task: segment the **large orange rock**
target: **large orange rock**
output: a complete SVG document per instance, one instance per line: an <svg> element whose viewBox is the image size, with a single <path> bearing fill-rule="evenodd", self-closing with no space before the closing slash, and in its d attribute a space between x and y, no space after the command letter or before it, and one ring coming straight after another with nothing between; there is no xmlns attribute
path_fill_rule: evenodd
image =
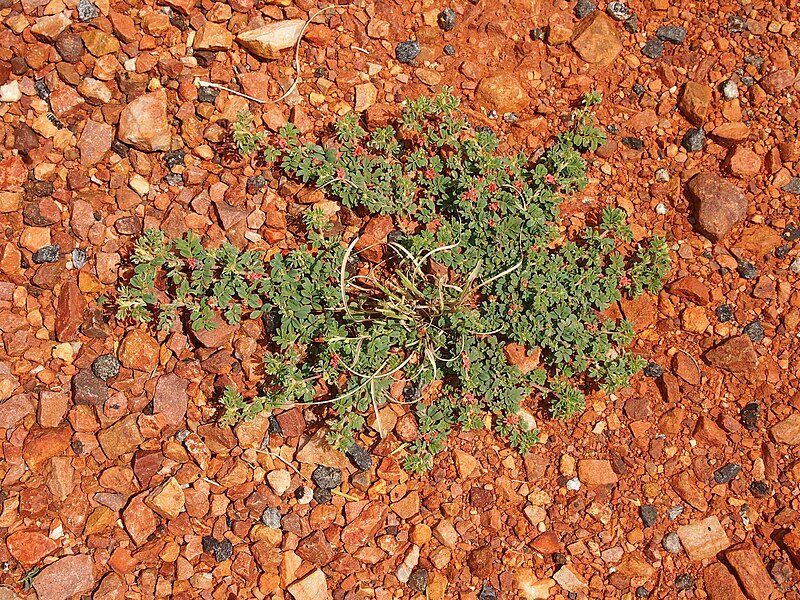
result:
<svg viewBox="0 0 800 600"><path fill-rule="evenodd" d="M572 42L573 47L581 58L586 62L606 66L610 65L620 53L623 47L615 24L606 14L600 11L595 11L581 22L574 32Z"/></svg>
<svg viewBox="0 0 800 600"><path fill-rule="evenodd" d="M480 104L501 114L523 111L529 104L529 96L513 74L505 72L483 78L476 89L476 97Z"/></svg>

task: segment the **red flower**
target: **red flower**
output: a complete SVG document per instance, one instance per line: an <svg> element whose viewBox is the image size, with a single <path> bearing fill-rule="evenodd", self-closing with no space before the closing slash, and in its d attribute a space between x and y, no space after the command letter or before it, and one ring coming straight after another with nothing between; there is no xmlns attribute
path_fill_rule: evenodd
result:
<svg viewBox="0 0 800 600"><path fill-rule="evenodd" d="M468 355L466 352L462 352L461 355L462 361L462 365L465 370L468 370L470 367L470 360Z"/></svg>
<svg viewBox="0 0 800 600"><path fill-rule="evenodd" d="M335 369L338 367L340 360L340 356L336 353L331 354L330 363L331 368Z"/></svg>
<svg viewBox="0 0 800 600"><path fill-rule="evenodd" d="M493 219L489 219L488 222L487 222L490 227L494 227L496 224L496 223Z"/></svg>
<svg viewBox="0 0 800 600"><path fill-rule="evenodd" d="M498 186L495 182L491 182L488 186L487 188L490 193L493 193L497 191L498 190Z"/></svg>
<svg viewBox="0 0 800 600"><path fill-rule="evenodd" d="M489 209L493 211L497 211L499 208L499 204L496 202L490 202L488 206Z"/></svg>
<svg viewBox="0 0 800 600"><path fill-rule="evenodd" d="M435 178L436 174L434 170L430 169L426 169L425 174L425 178L429 180L433 180Z"/></svg>
<svg viewBox="0 0 800 600"><path fill-rule="evenodd" d="M288 147L288 143L286 139L282 138L278 138L277 141L277 146L282 149L284 149Z"/></svg>
<svg viewBox="0 0 800 600"><path fill-rule="evenodd" d="M619 285L623 287L627 287L631 285L632 281L631 280L627 275L622 275L624 276L621 276L619 281Z"/></svg>
<svg viewBox="0 0 800 600"><path fill-rule="evenodd" d="M337 181L338 180L345 180L345 170L342 168L337 168L335 172Z"/></svg>
<svg viewBox="0 0 800 600"><path fill-rule="evenodd" d="M358 157L363 156L367 154L367 152L365 148L361 146L356 146L354 150L354 153L356 157Z"/></svg>
<svg viewBox="0 0 800 600"><path fill-rule="evenodd" d="M595 332L598 330L598 326L597 325L593 323L590 323L586 325L586 328L588 331Z"/></svg>
<svg viewBox="0 0 800 600"><path fill-rule="evenodd" d="M197 260L194 258L191 258L187 259L187 265L189 269L193 270L197 268Z"/></svg>
<svg viewBox="0 0 800 600"><path fill-rule="evenodd" d="M466 392L463 397L463 402L469 405L473 405L477 403L477 398L470 392Z"/></svg>
<svg viewBox="0 0 800 600"><path fill-rule="evenodd" d="M554 176L553 175L548 173L545 177L545 182L551 185L555 185L557 182Z"/></svg>
<svg viewBox="0 0 800 600"><path fill-rule="evenodd" d="M504 418L504 422L506 426L513 426L518 424L520 420L520 419L519 415L509 415Z"/></svg>
<svg viewBox="0 0 800 600"><path fill-rule="evenodd" d="M470 201L473 201L477 199L477 192L475 188L470 188L462 195L462 199Z"/></svg>

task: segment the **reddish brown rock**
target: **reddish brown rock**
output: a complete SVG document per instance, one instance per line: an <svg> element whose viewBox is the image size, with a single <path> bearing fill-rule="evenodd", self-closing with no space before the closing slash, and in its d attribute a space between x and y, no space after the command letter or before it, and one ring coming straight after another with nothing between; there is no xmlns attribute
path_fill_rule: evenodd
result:
<svg viewBox="0 0 800 600"><path fill-rule="evenodd" d="M104 453L112 460L133 451L141 445L144 440L139 430L136 415L129 415L98 433L97 436Z"/></svg>
<svg viewBox="0 0 800 600"><path fill-rule="evenodd" d="M733 373L743 374L753 372L758 366L758 357L756 353L752 342L747 335L740 335L726 340L710 350L706 352L705 357L709 364L717 368Z"/></svg>
<svg viewBox="0 0 800 600"><path fill-rule="evenodd" d="M22 394L18 394L1 403L0 404L0 428L8 430L12 429L26 416L34 411L34 405L27 395Z"/></svg>
<svg viewBox="0 0 800 600"><path fill-rule="evenodd" d="M794 413L782 421L776 424L771 428L770 433L771 438L777 443L793 446L800 444L800 413Z"/></svg>
<svg viewBox="0 0 800 600"><path fill-rule="evenodd" d="M204 50L221 51L230 49L233 42L233 34L222 24L207 21L197 30L193 45L196 50Z"/></svg>
<svg viewBox="0 0 800 600"><path fill-rule="evenodd" d="M748 126L741 122L728 122L719 125L711 131L710 136L716 141L725 146L734 146L747 140L751 131Z"/></svg>
<svg viewBox="0 0 800 600"><path fill-rule="evenodd" d="M694 436L698 442L706 445L717 446L721 447L725 445L727 441L727 437L725 433L713 420L706 416L701 416L698 421L694 431Z"/></svg>
<svg viewBox="0 0 800 600"><path fill-rule="evenodd" d="M295 407L276 415L276 419L281 428L282 433L286 437L296 437L301 435L305 430L306 424L302 414L302 409L299 407Z"/></svg>
<svg viewBox="0 0 800 600"><path fill-rule="evenodd" d="M97 589L92 596L92 600L124 600L128 587L123 577L113 572L106 575L101 582Z"/></svg>
<svg viewBox="0 0 800 600"><path fill-rule="evenodd" d="M144 502L145 493L137 496L133 498L123 512L123 522L126 530L136 545L139 546L146 542L148 537L155 532L158 522L157 516Z"/></svg>
<svg viewBox="0 0 800 600"><path fill-rule="evenodd" d="M491 546L487 545L478 548L470 552L467 558L467 564L473 577L478 577L482 579L488 579L493 575L494 567L495 555Z"/></svg>
<svg viewBox="0 0 800 600"><path fill-rule="evenodd" d="M153 401L153 408L154 412L163 414L166 418L168 425L177 426L183 423L185 417L188 402L187 387L189 382L172 373L160 376L156 384Z"/></svg>
<svg viewBox="0 0 800 600"><path fill-rule="evenodd" d="M483 106L502 114L513 112L521 112L527 107L530 100L527 93L513 74L504 72L489 76L481 80L476 91L476 100Z"/></svg>
<svg viewBox="0 0 800 600"><path fill-rule="evenodd" d="M762 88L769 94L777 94L790 87L794 83L795 77L794 71L790 69L784 69L773 72L761 79L759 83Z"/></svg>
<svg viewBox="0 0 800 600"><path fill-rule="evenodd" d="M33 579L33 585L39 600L68 600L76 596L89 592L94 589L95 584L94 567L92 557L86 554L77 554L66 556L47 566Z"/></svg>
<svg viewBox="0 0 800 600"><path fill-rule="evenodd" d="M706 592L710 600L747 600L737 582L736 579L725 566L717 562L707 566L703 572L703 578Z"/></svg>
<svg viewBox="0 0 800 600"><path fill-rule="evenodd" d="M678 528L677 533L687 554L691 560L696 561L712 558L730 546L730 542L716 515Z"/></svg>
<svg viewBox="0 0 800 600"><path fill-rule="evenodd" d="M295 552L299 556L305 560L319 566L327 565L335 557L335 552L322 531L315 531L300 541Z"/></svg>
<svg viewBox="0 0 800 600"><path fill-rule="evenodd" d="M760 157L751 150L737 145L729 154L726 159L726 167L732 175L741 179L748 179L756 176L762 170L762 161Z"/></svg>
<svg viewBox="0 0 800 600"><path fill-rule="evenodd" d="M69 398L67 394L62 392L46 390L42 390L39 394L39 402L37 410L37 419L41 427L49 428L58 427L61 423L68 410Z"/></svg>
<svg viewBox="0 0 800 600"><path fill-rule="evenodd" d="M31 566L37 563L46 556L53 553L59 546L56 542L40 531L32 530L20 530L13 533L6 538L6 544L11 555L18 561L26 566Z"/></svg>
<svg viewBox="0 0 800 600"><path fill-rule="evenodd" d="M701 126L704 122L708 113L712 98L712 91L710 87L698 82L690 81L685 84L678 106L680 110L688 120L697 126Z"/></svg>
<svg viewBox="0 0 800 600"><path fill-rule="evenodd" d="M118 356L121 364L128 368L140 371L151 372L155 370L159 363L159 343L146 332L142 330L135 329L129 332L119 345Z"/></svg>
<svg viewBox="0 0 800 600"><path fill-rule="evenodd" d="M707 305L711 299L710 291L706 285L696 277L690 275L681 278L669 284L668 289L669 292L694 303L703 306Z"/></svg>
<svg viewBox="0 0 800 600"><path fill-rule="evenodd" d="M694 208L699 231L714 242L722 240L735 225L745 217L748 205L748 201L741 190L724 179L710 173L700 173L691 179L687 186L688 193L695 204Z"/></svg>
<svg viewBox="0 0 800 600"><path fill-rule="evenodd" d="M358 516L343 529L341 535L342 543L355 546L361 546L367 544L383 526L388 512L388 508L383 502L377 501L372 501L367 504Z"/></svg>
<svg viewBox="0 0 800 600"><path fill-rule="evenodd" d="M70 446L71 430L67 425L62 427L39 429L31 432L25 439L23 450L23 456L28 467L35 472L40 472L47 461L67 450Z"/></svg>
<svg viewBox="0 0 800 600"><path fill-rule="evenodd" d="M110 151L114 133L113 129L110 125L92 120L88 120L83 130L79 141L77 145L81 155L81 164L88 167L96 164L103 159L106 153Z"/></svg>
<svg viewBox="0 0 800 600"><path fill-rule="evenodd" d="M616 484L618 480L618 476L612 469L611 462L607 460L585 459L581 459L578 463L578 478L583 484L591 486L610 485Z"/></svg>
<svg viewBox="0 0 800 600"><path fill-rule="evenodd" d="M702 491L698 486L695 478L687 471L683 471L674 477L671 481L671 485L674 491L687 503L699 511L704 512L708 510L708 503Z"/></svg>
<svg viewBox="0 0 800 600"><path fill-rule="evenodd" d="M83 314L86 307L86 303L75 280L69 279L62 287L59 296L56 314L55 328L56 338L61 342L77 340L79 328L83 322Z"/></svg>
<svg viewBox="0 0 800 600"><path fill-rule="evenodd" d="M171 477L157 487L149 494L145 500L145 504L159 515L167 519L176 519L184 509L185 503L185 498L183 490L175 478Z"/></svg>
<svg viewBox="0 0 800 600"><path fill-rule="evenodd" d="M768 600L774 591L774 587L767 571L758 553L752 545L745 543L731 548L725 552L725 557L736 575L747 596L753 600Z"/></svg>
<svg viewBox="0 0 800 600"><path fill-rule="evenodd" d="M161 91L142 95L131 102L125 107L120 115L118 134L120 140L140 150L147 152L170 150L172 137L167 114L167 100L165 91Z"/></svg>
<svg viewBox="0 0 800 600"><path fill-rule="evenodd" d="M602 11L595 11L589 16L582 20L574 32L572 40L572 46L581 58L586 62L603 66L609 66L622 50L623 46L615 23Z"/></svg>

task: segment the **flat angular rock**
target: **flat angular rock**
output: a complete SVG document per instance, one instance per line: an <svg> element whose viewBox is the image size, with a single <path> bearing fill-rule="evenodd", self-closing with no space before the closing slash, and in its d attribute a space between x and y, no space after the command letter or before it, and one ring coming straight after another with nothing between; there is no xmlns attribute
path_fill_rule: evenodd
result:
<svg viewBox="0 0 800 600"><path fill-rule="evenodd" d="M751 544L740 544L726 551L725 556L736 575L747 596L753 600L768 600L774 591L774 587L767 571L758 553Z"/></svg>
<svg viewBox="0 0 800 600"><path fill-rule="evenodd" d="M43 41L53 43L61 33L65 31L71 24L70 19L63 13L59 13L54 15L39 18L30 29L31 32L34 36Z"/></svg>
<svg viewBox="0 0 800 600"><path fill-rule="evenodd" d="M680 540L690 559L696 561L712 558L730 546L730 541L716 516L710 516L703 520L679 527L677 531Z"/></svg>
<svg viewBox="0 0 800 600"><path fill-rule="evenodd" d="M120 116L118 132L118 136L121 141L135 148L146 152L165 151L171 148L172 136L167 114L167 100L165 91L160 91L142 95L125 106Z"/></svg>
<svg viewBox="0 0 800 600"><path fill-rule="evenodd" d="M102 406L108 398L108 386L89 369L83 369L74 375L71 383L72 391L72 399L75 404L84 404L94 406Z"/></svg>
<svg viewBox="0 0 800 600"><path fill-rule="evenodd" d="M17 530L6 538L6 544L11 555L18 561L28 567L34 565L46 556L52 553L59 547L57 543L42 532L34 530Z"/></svg>
<svg viewBox="0 0 800 600"><path fill-rule="evenodd" d="M687 186L688 194L693 201L698 230L713 242L721 241L736 224L744 218L747 212L748 202L744 194L740 189L724 179L711 173L700 173L691 179Z"/></svg>
<svg viewBox="0 0 800 600"><path fill-rule="evenodd" d="M154 489L145 500L145 504L155 512L166 519L176 519L184 509L185 505L185 499L184 492L180 485L174 477L171 477Z"/></svg>
<svg viewBox="0 0 800 600"><path fill-rule="evenodd" d="M800 413L794 413L787 418L773 426L770 431L771 438L777 443L793 446L800 444Z"/></svg>
<svg viewBox="0 0 800 600"><path fill-rule="evenodd" d="M231 48L233 41L233 34L222 24L207 21L197 30L193 45L196 50L200 50L223 51Z"/></svg>
<svg viewBox="0 0 800 600"><path fill-rule="evenodd" d="M0 428L8 430L12 429L26 416L34 411L34 405L30 398L24 394L17 394L0 404Z"/></svg>
<svg viewBox="0 0 800 600"><path fill-rule="evenodd" d="M144 496L147 494L141 494L133 498L125 509L123 515L123 522L126 530L134 542L138 546L146 542L148 537L155 531L158 524L158 520L155 513L144 502Z"/></svg>
<svg viewBox="0 0 800 600"><path fill-rule="evenodd" d="M573 34L572 45L580 57L586 62L603 66L607 66L611 64L621 51L623 46L616 25L604 12L596 11L578 25Z"/></svg>
<svg viewBox="0 0 800 600"><path fill-rule="evenodd" d="M711 104L712 96L712 91L709 86L696 82L690 81L685 84L681 97L678 104L680 110L688 120L696 126L702 126L705 121L707 115Z"/></svg>
<svg viewBox="0 0 800 600"><path fill-rule="evenodd" d="M77 145L81 155L81 164L88 167L96 164L101 161L110 150L114 134L113 127L105 123L99 123L93 120L88 120L83 130ZM101 88L107 89L104 84L100 83Z"/></svg>
<svg viewBox="0 0 800 600"><path fill-rule="evenodd" d="M755 351L752 340L746 335L741 335L728 339L706 352L705 357L709 364L715 367L732 373L741 374L749 373L755 370L758 366L758 357Z"/></svg>
<svg viewBox="0 0 800 600"><path fill-rule="evenodd" d="M555 582L552 578L539 579L531 569L521 569L514 574L514 585L525 600L545 600L550 598L550 590L555 586Z"/></svg>
<svg viewBox="0 0 800 600"><path fill-rule="evenodd" d="M698 487L696 479L687 471L683 471L674 477L671 481L671 486L676 493L686 502L694 508L702 512L708 511L708 503L701 489Z"/></svg>
<svg viewBox="0 0 800 600"><path fill-rule="evenodd" d="M581 482L586 485L611 485L616 484L618 480L618 476L612 469L611 462L607 460L581 459L578 463L578 477Z"/></svg>
<svg viewBox="0 0 800 600"><path fill-rule="evenodd" d="M703 578L706 592L710 600L747 600L735 578L725 566L718 562L710 565L703 571Z"/></svg>
<svg viewBox="0 0 800 600"><path fill-rule="evenodd" d="M577 571L573 565L568 564L563 566L553 575L553 579L565 590L568 592L577 593L587 588L588 586L585 580Z"/></svg>
<svg viewBox="0 0 800 600"><path fill-rule="evenodd" d="M83 314L86 307L86 302L75 280L71 279L62 285L59 295L56 313L55 331L57 340L62 342L69 341L77 341L78 331L83 322Z"/></svg>
<svg viewBox="0 0 800 600"><path fill-rule="evenodd" d="M28 434L23 447L23 457L31 471L38 472L43 471L45 464L52 458L66 451L69 447L72 434L71 429L67 426L62 427L39 429Z"/></svg>
<svg viewBox="0 0 800 600"><path fill-rule="evenodd" d="M91 556L84 554L75 554L77 555L66 556L47 566L33 579L33 586L39 600L68 600L79 595L90 592L94 588L96 580L94 574L93 561Z"/></svg>
<svg viewBox="0 0 800 600"><path fill-rule="evenodd" d="M342 530L341 537L342 543L355 546L362 546L368 543L383 526L388 513L388 507L381 502L377 501L372 501L366 505L359 515Z"/></svg>
<svg viewBox="0 0 800 600"><path fill-rule="evenodd" d="M498 73L481 80L476 91L476 98L480 104L501 114L524 111L530 100L526 92L519 82L516 76L510 73Z"/></svg>
<svg viewBox="0 0 800 600"><path fill-rule="evenodd" d="M113 460L138 448L144 440L137 425L137 415L129 415L96 434L103 451L109 458Z"/></svg>
<svg viewBox="0 0 800 600"><path fill-rule="evenodd" d="M157 341L150 336L147 332L140 330L132 330L125 337L120 344L118 352L119 361L125 367L135 370L149 372L153 371L159 365L159 345Z"/></svg>
<svg viewBox="0 0 800 600"><path fill-rule="evenodd" d="M305 25L305 21L301 19L294 19L273 23L237 34L237 42L247 50L259 57L265 59L278 59L282 50L293 47L296 43Z"/></svg>
<svg viewBox="0 0 800 600"><path fill-rule="evenodd" d="M321 569L316 569L304 577L291 584L286 588L294 600L324 600L328 598L328 589L326 576Z"/></svg>
<svg viewBox="0 0 800 600"><path fill-rule="evenodd" d="M185 418L188 402L187 387L189 382L179 377L173 373L169 373L160 377L156 384L153 401L153 411L165 415L168 425L177 426L182 424Z"/></svg>
<svg viewBox="0 0 800 600"><path fill-rule="evenodd" d="M723 145L728 146L734 146L747 140L751 131L748 126L741 122L728 122L715 127L710 134L713 139Z"/></svg>

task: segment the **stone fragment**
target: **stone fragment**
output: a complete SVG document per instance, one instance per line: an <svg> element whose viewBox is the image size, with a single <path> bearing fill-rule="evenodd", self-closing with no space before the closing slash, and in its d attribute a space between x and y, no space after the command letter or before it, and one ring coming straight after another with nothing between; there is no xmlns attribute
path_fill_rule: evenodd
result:
<svg viewBox="0 0 800 600"><path fill-rule="evenodd" d="M749 179L755 177L762 170L762 163L761 159L756 153L749 149L737 145L729 154L726 159L726 163L727 168L732 175L741 179Z"/></svg>
<svg viewBox="0 0 800 600"><path fill-rule="evenodd" d="M364 545L374 538L375 534L382 528L388 512L388 507L380 501L370 501L354 520L346 525L342 531L341 536L342 543L356 546L360 546Z"/></svg>
<svg viewBox="0 0 800 600"><path fill-rule="evenodd" d="M475 473L479 465L478 461L470 454L459 449L453 449L453 456L456 468L461 479L467 479Z"/></svg>
<svg viewBox="0 0 800 600"><path fill-rule="evenodd" d="M144 440L137 425L137 415L130 414L126 416L97 434L97 438L104 453L112 460L137 449Z"/></svg>
<svg viewBox="0 0 800 600"><path fill-rule="evenodd" d="M586 589L588 586L585 580L577 571L574 566L570 564L565 564L553 575L553 579L566 591L576 594Z"/></svg>
<svg viewBox="0 0 800 600"><path fill-rule="evenodd" d="M751 131L748 126L741 122L728 122L719 125L712 130L710 134L713 139L722 145L730 147L741 143L747 140Z"/></svg>
<svg viewBox="0 0 800 600"><path fill-rule="evenodd" d="M712 98L712 91L709 86L693 81L688 81L684 87L678 105L680 110L688 120L698 127L703 125L709 110Z"/></svg>
<svg viewBox="0 0 800 600"><path fill-rule="evenodd" d="M617 483L619 476L614 472L610 461L606 460L586 459L582 459L578 461L578 477L581 482L586 485L613 485Z"/></svg>
<svg viewBox="0 0 800 600"><path fill-rule="evenodd" d="M703 570L703 578L706 592L708 595L709 600L747 600L735 578L725 566L718 562L714 562Z"/></svg>
<svg viewBox="0 0 800 600"><path fill-rule="evenodd" d="M72 434L71 430L67 425L56 428L48 428L32 431L25 439L23 450L23 458L32 472L42 472L46 463L52 458L61 454L69 448Z"/></svg>
<svg viewBox="0 0 800 600"><path fill-rule="evenodd" d="M689 275L681 278L671 283L667 288L669 292L701 306L709 304L711 297L710 290L704 283L694 276Z"/></svg>
<svg viewBox="0 0 800 600"><path fill-rule="evenodd" d="M67 29L72 23L65 13L58 13L58 14L42 17L38 19L30 29L31 33L40 40L51 43L55 42L59 35Z"/></svg>
<svg viewBox="0 0 800 600"><path fill-rule="evenodd" d="M88 167L96 164L101 161L110 150L113 139L113 127L107 124L99 122L89 119L84 128L77 146L81 154L81 164ZM104 84L100 84L106 89Z"/></svg>
<svg viewBox="0 0 800 600"><path fill-rule="evenodd" d="M729 549L725 552L725 557L736 575L747 596L753 600L768 600L774 591L774 587L767 571L758 553L752 545L744 543Z"/></svg>
<svg viewBox="0 0 800 600"><path fill-rule="evenodd" d="M37 420L42 427L58 427L61 423L68 410L69 400L69 396L65 393L57 391L47 390L42 390L39 394L39 402L37 410Z"/></svg>
<svg viewBox="0 0 800 600"><path fill-rule="evenodd" d="M485 78L481 80L476 91L476 99L480 104L501 114L513 112L517 113L521 112L528 106L529 98L527 93L513 74L506 72L501 72Z"/></svg>
<svg viewBox="0 0 800 600"><path fill-rule="evenodd" d="M794 413L775 425L770 430L770 435L775 443L786 444L790 446L795 446L800 444L800 413Z"/></svg>
<svg viewBox="0 0 800 600"><path fill-rule="evenodd" d="M326 538L322 531L315 531L299 541L295 553L303 559L319 566L327 565L335 557L336 553Z"/></svg>
<svg viewBox="0 0 800 600"><path fill-rule="evenodd" d="M120 51L120 44L116 37L99 29L92 28L82 33L81 37L86 48L94 57L100 57Z"/></svg>
<svg viewBox="0 0 800 600"><path fill-rule="evenodd" d="M735 225L745 217L748 205L748 201L741 190L724 179L710 173L699 173L688 182L687 189L690 197L695 204L694 209L697 220L697 226L700 231L713 242L721 241Z"/></svg>
<svg viewBox="0 0 800 600"><path fill-rule="evenodd" d="M165 415L168 425L177 426L183 423L186 413L188 402L187 387L189 383L188 381L179 377L173 373L169 373L160 377L156 384L153 401L153 411Z"/></svg>
<svg viewBox="0 0 800 600"><path fill-rule="evenodd" d="M158 520L155 513L145 504L144 499L146 492L133 498L124 510L122 519L126 530L135 544L139 546L145 543L150 535L155 532L158 525Z"/></svg>
<svg viewBox="0 0 800 600"><path fill-rule="evenodd" d="M328 589L326 577L322 570L318 568L302 578L292 583L286 588L294 600L320 600L328 598Z"/></svg>
<svg viewBox="0 0 800 600"><path fill-rule="evenodd" d="M752 373L758 366L758 357L755 351L752 340L746 335L740 335L726 340L705 353L705 358L711 366L733 373L739 374Z"/></svg>
<svg viewBox="0 0 800 600"><path fill-rule="evenodd" d="M59 547L57 543L42 532L34 530L17 530L6 538L6 543L9 553L19 562L28 567L34 565L47 555L51 554Z"/></svg>
<svg viewBox="0 0 800 600"><path fill-rule="evenodd" d="M578 25L574 32L572 40L572 46L583 60L589 63L607 66L611 64L621 51L623 47L615 24L606 14L599 11L595 11Z"/></svg>
<svg viewBox="0 0 800 600"><path fill-rule="evenodd" d="M125 337L120 344L118 352L120 362L123 366L131 369L140 371L151 372L155 370L159 363L159 343L146 332L142 330L135 329L129 332Z"/></svg>
<svg viewBox="0 0 800 600"><path fill-rule="evenodd" d="M63 557L45 567L33 580L33 587L39 600L67 600L93 590L95 585L95 578L92 557L86 554L76 554Z"/></svg>
<svg viewBox="0 0 800 600"><path fill-rule="evenodd" d="M88 369L82 369L73 376L71 384L73 404L79 405L102 406L108 398L108 388L105 382L94 375L92 371Z"/></svg>
<svg viewBox="0 0 800 600"><path fill-rule="evenodd" d="M18 394L11 397L0 404L0 428L8 430L13 429L26 416L34 412L34 407L32 402L26 394Z"/></svg>
<svg viewBox="0 0 800 600"><path fill-rule="evenodd" d="M671 485L674 491L687 503L699 511L704 512L708 510L708 504L702 491L698 486L695 478L687 471L683 471L674 477L671 481Z"/></svg>
<svg viewBox="0 0 800 600"><path fill-rule="evenodd" d="M764 91L771 95L778 94L793 85L795 78L795 74L793 70L789 69L784 69L773 72L762 78L759 84Z"/></svg>
<svg viewBox="0 0 800 600"><path fill-rule="evenodd" d="M716 515L679 527L677 531L680 540L690 559L696 561L712 558L730 546L730 542Z"/></svg>
<svg viewBox="0 0 800 600"><path fill-rule="evenodd" d="M83 314L86 307L86 303L75 279L70 279L62 285L59 296L56 313L55 330L57 340L62 342L73 341L77 340L78 331L83 322Z"/></svg>
<svg viewBox="0 0 800 600"><path fill-rule="evenodd" d="M275 59L279 57L281 50L293 47L305 26L305 22L302 18L271 23L264 26L239 33L236 39L239 44L258 57L266 59Z"/></svg>
<svg viewBox="0 0 800 600"><path fill-rule="evenodd" d="M206 21L197 31L194 39L193 46L196 50L223 51L231 48L233 41L233 34L222 24Z"/></svg>
<svg viewBox="0 0 800 600"><path fill-rule="evenodd" d="M166 94L163 90L140 96L125 106L120 115L118 134L119 140L139 150L148 152L169 150L173 141L167 114L167 101Z"/></svg>
<svg viewBox="0 0 800 600"><path fill-rule="evenodd" d="M531 569L520 569L514 575L514 585L525 600L545 600L550 598L550 592L556 582L551 578L539 579Z"/></svg>
<svg viewBox="0 0 800 600"><path fill-rule="evenodd" d="M185 503L185 499L184 492L180 485L174 477L170 477L151 492L144 501L146 505L159 515L166 519L176 519L184 509Z"/></svg>
<svg viewBox="0 0 800 600"><path fill-rule="evenodd" d="M355 100L354 111L358 113L362 112L374 105L377 100L377 89L372 83L368 82L367 83L361 84L355 86Z"/></svg>

